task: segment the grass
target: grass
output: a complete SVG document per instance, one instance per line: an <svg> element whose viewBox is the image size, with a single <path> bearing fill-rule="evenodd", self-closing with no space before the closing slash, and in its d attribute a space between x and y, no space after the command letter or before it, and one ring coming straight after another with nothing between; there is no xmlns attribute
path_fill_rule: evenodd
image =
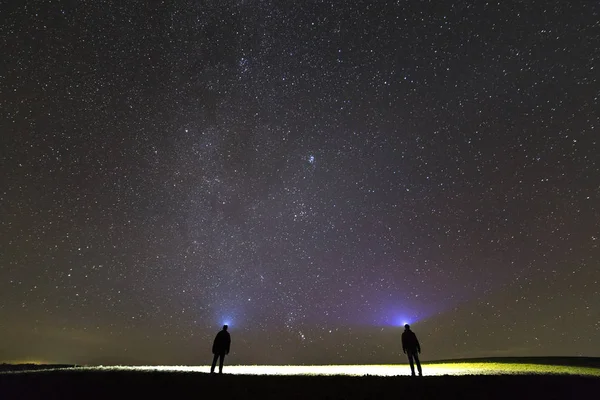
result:
<svg viewBox="0 0 600 400"><path fill-rule="evenodd" d="M456 360L422 363L425 376L458 375L505 375L528 374L561 375L572 375L600 377L600 368L587 366L590 362L582 362L580 366L574 362L558 364L528 362L530 363L509 362L509 359L488 361L480 360ZM393 364L391 365L321 365L305 366L283 365L272 366L266 365L226 365L225 372L231 375L294 375L327 376L339 375L352 376L395 376L410 375L410 370L407 364ZM77 371L132 371L195 372L209 372L210 366L119 366L77 367ZM13 366L12 371L19 371L44 370L44 365ZM47 369L62 369L75 368L73 366L49 365ZM11 371L10 366L6 366L5 371ZM536 361L534 358L528 361Z"/></svg>
<svg viewBox="0 0 600 400"><path fill-rule="evenodd" d="M228 399L345 399L429 399L433 398L454 399L525 399L536 398L551 399L594 398L600 391L600 368L574 365L552 365L536 363L498 362L470 361L423 363L424 378L405 376L410 371L408 365L276 366L226 366L223 376L207 374L209 367L171 366L134 367L128 366L70 368L0 373L0 399L106 399L197 398L220 397Z"/></svg>
<svg viewBox="0 0 600 400"><path fill-rule="evenodd" d="M600 377L600 368L559 365L508 363L486 362L448 362L444 363L426 363L422 364L425 376L434 376L451 375L455 376L468 375L514 375L518 374L569 375ZM236 365L234 366L225 366L224 371L230 375L250 375L291 376L296 375L319 376L333 376L337 375L346 376L397 376L410 375L409 365L338 365L296 366L289 365L271 366L248 366ZM88 371L138 371L187 372L192 373L209 372L210 366L109 366L107 367L86 367L77 369Z"/></svg>

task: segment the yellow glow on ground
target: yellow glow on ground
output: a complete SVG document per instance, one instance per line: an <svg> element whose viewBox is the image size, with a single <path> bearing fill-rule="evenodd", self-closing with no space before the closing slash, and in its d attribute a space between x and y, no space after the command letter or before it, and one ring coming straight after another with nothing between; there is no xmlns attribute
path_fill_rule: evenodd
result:
<svg viewBox="0 0 600 400"><path fill-rule="evenodd" d="M445 363L443 364L423 364L423 372L425 376L456 375L489 375L512 374L560 374L593 376L600 377L600 369L585 367L508 363ZM226 374L257 375L315 375L326 376L335 375L358 376L370 375L375 376L405 376L410 375L410 369L408 365L350 365L282 366L252 366L235 365L223 367ZM112 366L108 367L95 367L81 368L88 370L119 370L144 371L201 372L206 373L210 372L210 366Z"/></svg>

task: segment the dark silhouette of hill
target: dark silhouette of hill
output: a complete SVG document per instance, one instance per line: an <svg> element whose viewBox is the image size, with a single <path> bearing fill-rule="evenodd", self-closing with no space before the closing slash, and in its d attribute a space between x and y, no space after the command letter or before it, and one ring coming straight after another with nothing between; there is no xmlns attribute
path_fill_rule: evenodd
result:
<svg viewBox="0 0 600 400"><path fill-rule="evenodd" d="M55 399L115 399L192 398L267 399L396 399L400 398L421 399L525 399L540 398L546 400L559 399L592 398L600 392L600 379L580 376L550 375L517 375L479 376L399 377L299 376L278 376L212 375L205 373L116 371L62 370L24 373L10 373L0 374L1 397L12 400L37 398L46 400Z"/></svg>
<svg viewBox="0 0 600 400"><path fill-rule="evenodd" d="M600 368L600 357L573 357L552 356L548 357L497 357L475 358L454 359L436 360L426 362L428 363L478 363L482 362L487 363L511 363L532 364L549 365L570 366L585 367Z"/></svg>

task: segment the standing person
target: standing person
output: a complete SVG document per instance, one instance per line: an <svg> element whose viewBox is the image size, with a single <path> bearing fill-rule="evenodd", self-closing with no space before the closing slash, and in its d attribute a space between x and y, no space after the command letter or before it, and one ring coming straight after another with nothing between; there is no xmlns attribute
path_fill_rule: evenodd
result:
<svg viewBox="0 0 600 400"><path fill-rule="evenodd" d="M228 325L224 325L222 329L216 336L214 340L212 348L212 352L214 355L212 364L211 369L211 373L214 373L215 368L218 358L219 360L219 373L222 374L223 365L224 359L226 354L229 354L230 349L231 339L230 335L228 331Z"/></svg>
<svg viewBox="0 0 600 400"><path fill-rule="evenodd" d="M403 351L408 357L412 374L412 376L415 376L415 372L414 367L413 360L416 362L419 376L422 376L422 371L418 355L421 351L420 345L415 333L411 330L409 324L404 324L405 330L402 334L402 345Z"/></svg>

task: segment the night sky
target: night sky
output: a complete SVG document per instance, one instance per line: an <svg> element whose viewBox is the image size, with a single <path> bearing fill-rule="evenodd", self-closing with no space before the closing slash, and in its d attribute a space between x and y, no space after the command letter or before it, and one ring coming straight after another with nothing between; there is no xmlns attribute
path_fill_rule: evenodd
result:
<svg viewBox="0 0 600 400"><path fill-rule="evenodd" d="M273 0L153 1L32 1L0 1L0 240L0 361L37 361L89 364L207 364L213 339L223 323L229 323L233 349L225 363L404 363L400 342L401 325L409 321L421 342L424 359L491 356L600 355L600 4L596 1L277 1Z"/></svg>

